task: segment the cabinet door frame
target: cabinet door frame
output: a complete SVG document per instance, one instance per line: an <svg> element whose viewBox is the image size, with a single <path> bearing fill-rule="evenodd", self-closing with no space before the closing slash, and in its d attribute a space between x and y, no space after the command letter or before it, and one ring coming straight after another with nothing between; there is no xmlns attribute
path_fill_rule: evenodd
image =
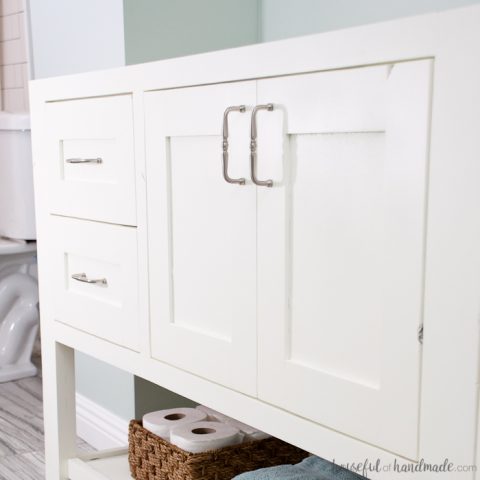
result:
<svg viewBox="0 0 480 480"><path fill-rule="evenodd" d="M258 83L258 102L278 104L277 113L263 118L259 133L268 147L263 153L262 177L274 178L273 189L258 189L258 312L259 398L344 433L413 459L417 459L421 350L417 335L423 316L426 207L430 121L432 61L420 61L263 80ZM335 352L323 341L325 354L312 351L312 335L322 337L322 333L342 335ZM330 175L336 186L312 184L304 162L310 162L311 175L321 183L323 175ZM314 141L319 145L336 145L334 153L327 149L324 158L312 150ZM340 177L335 176L356 149L360 155ZM310 145L310 157L296 160L300 145ZM315 282L322 284L315 292L309 287ZM294 210L298 202L308 213ZM370 286L361 293L361 282ZM317 209L310 207L320 197ZM356 354L342 353L342 347ZM302 233L296 233L294 225L298 225ZM318 317L308 318L313 310ZM330 322L340 322L340 329ZM362 154L362 145L369 148ZM320 242L315 246L312 236ZM365 177L369 172L375 179Z"/></svg>
<svg viewBox="0 0 480 480"><path fill-rule="evenodd" d="M146 142L149 236L151 349L153 357L251 396L256 396L256 218L256 191L249 177L248 162L248 135L250 112L255 100L256 82L240 82L230 85L216 85L145 93L146 123ZM222 125L226 107L245 105L246 112L232 112L228 115L229 129L229 150L228 173L233 178L245 177L247 183L240 185L226 182L222 170ZM190 265L196 265L196 272L190 272ZM210 215L214 215L215 223L210 222Z"/></svg>

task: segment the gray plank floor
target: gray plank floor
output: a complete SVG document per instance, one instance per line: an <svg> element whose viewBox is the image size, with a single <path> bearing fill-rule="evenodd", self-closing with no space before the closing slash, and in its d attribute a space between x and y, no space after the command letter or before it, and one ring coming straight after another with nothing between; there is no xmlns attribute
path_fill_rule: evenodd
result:
<svg viewBox="0 0 480 480"><path fill-rule="evenodd" d="M0 480L45 480L44 463L42 388L41 373L37 376L16 381L0 384ZM80 450L92 450L85 442L78 440Z"/></svg>

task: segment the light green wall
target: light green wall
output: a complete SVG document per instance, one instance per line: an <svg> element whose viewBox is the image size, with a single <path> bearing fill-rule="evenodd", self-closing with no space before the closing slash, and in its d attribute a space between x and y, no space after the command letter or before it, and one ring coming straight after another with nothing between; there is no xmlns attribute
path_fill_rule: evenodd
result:
<svg viewBox="0 0 480 480"><path fill-rule="evenodd" d="M124 6L125 45L126 64L132 64L215 50L321 32L464 6L480 2L480 0L123 0Z"/></svg>
<svg viewBox="0 0 480 480"><path fill-rule="evenodd" d="M268 41L344 28L402 17L459 7L479 2L480 0L260 0L261 4L260 20L261 40Z"/></svg>
<svg viewBox="0 0 480 480"><path fill-rule="evenodd" d="M140 419L146 413L157 410L182 407L192 407L198 405L190 400L149 382L139 377L135 377L135 418Z"/></svg>
<svg viewBox="0 0 480 480"><path fill-rule="evenodd" d="M80 352L75 352L75 358L77 370L76 381L76 388L77 392L102 406L116 415L126 420L142 418L145 413L161 409L196 406L197 404L190 400L138 377L132 375Z"/></svg>
<svg viewBox="0 0 480 480"><path fill-rule="evenodd" d="M126 63L131 64L228 48L254 43L258 42L258 11L259 5L257 0L124 0Z"/></svg>
<svg viewBox="0 0 480 480"><path fill-rule="evenodd" d="M75 352L76 371L76 391L109 410L113 413L126 420L134 419L135 409L134 382L134 376L132 375L79 352Z"/></svg>

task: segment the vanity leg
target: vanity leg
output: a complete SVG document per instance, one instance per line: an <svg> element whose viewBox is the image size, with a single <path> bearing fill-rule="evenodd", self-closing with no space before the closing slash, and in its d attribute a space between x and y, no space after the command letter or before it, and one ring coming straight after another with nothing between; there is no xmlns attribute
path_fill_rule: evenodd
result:
<svg viewBox="0 0 480 480"><path fill-rule="evenodd" d="M68 480L67 465L68 459L76 456L76 422L75 389L74 350L47 337L42 339L43 381L44 414L45 434L45 456L46 480Z"/></svg>

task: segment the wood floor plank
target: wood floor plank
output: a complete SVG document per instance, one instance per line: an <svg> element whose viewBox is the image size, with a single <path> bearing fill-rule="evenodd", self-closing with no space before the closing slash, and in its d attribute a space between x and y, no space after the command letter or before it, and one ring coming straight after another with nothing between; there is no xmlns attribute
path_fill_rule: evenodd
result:
<svg viewBox="0 0 480 480"><path fill-rule="evenodd" d="M22 454L0 457L0 480L45 480L44 465L44 455L43 450L39 452L31 452Z"/></svg>
<svg viewBox="0 0 480 480"><path fill-rule="evenodd" d="M41 388L41 382L39 378L33 377L19 381L0 384L0 456L25 453L43 450L43 439L44 433Z"/></svg>
<svg viewBox="0 0 480 480"><path fill-rule="evenodd" d="M41 368L38 375L13 382L0 383L0 480L45 480L44 465L44 437ZM95 450L82 440L78 439L77 443L79 451L85 452ZM40 366L39 358L36 366Z"/></svg>

